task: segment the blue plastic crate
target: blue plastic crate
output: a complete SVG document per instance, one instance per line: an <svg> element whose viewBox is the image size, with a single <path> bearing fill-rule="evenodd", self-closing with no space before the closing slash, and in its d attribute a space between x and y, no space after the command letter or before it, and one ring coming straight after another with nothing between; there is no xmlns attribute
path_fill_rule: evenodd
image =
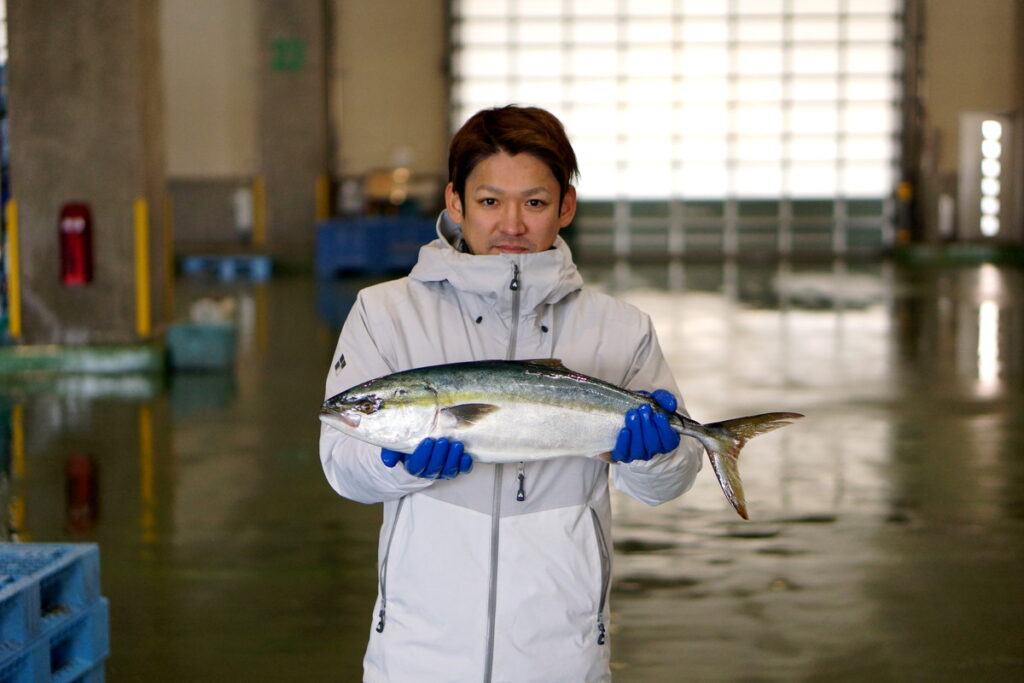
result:
<svg viewBox="0 0 1024 683"><path fill-rule="evenodd" d="M32 644L5 656L0 656L0 683L47 683L51 682L50 669L50 654L48 641L44 638L39 638Z"/></svg>
<svg viewBox="0 0 1024 683"><path fill-rule="evenodd" d="M318 278L332 278L346 271L364 272L377 274L389 272L407 271L416 263L420 247L436 238L435 221L429 218L401 216L367 217L331 219L317 224L315 271Z"/></svg>
<svg viewBox="0 0 1024 683"><path fill-rule="evenodd" d="M50 670L51 680L55 683L70 683L93 671L99 663L103 662L109 654L109 605L105 597L101 599L77 619L51 635L48 639L50 658Z"/></svg>
<svg viewBox="0 0 1024 683"><path fill-rule="evenodd" d="M230 254L222 255L200 254L182 256L180 262L182 272L187 275L208 274L217 275L221 280L229 281L243 277L259 281L267 280L272 274L272 261L269 256L257 254Z"/></svg>
<svg viewBox="0 0 1024 683"><path fill-rule="evenodd" d="M109 604L105 598L100 598L87 609L51 632L43 635L27 646L5 657L0 657L0 683L101 683L104 679L104 663L109 654Z"/></svg>
<svg viewBox="0 0 1024 683"><path fill-rule="evenodd" d="M166 339L170 366L177 370L224 370L232 368L234 364L237 341L237 326L232 323L182 323L173 325L168 328Z"/></svg>
<svg viewBox="0 0 1024 683"><path fill-rule="evenodd" d="M39 637L48 635L74 619L100 598L99 573L99 552L96 544L22 544L2 543L0 547L0 663L10 654L28 645Z"/></svg>

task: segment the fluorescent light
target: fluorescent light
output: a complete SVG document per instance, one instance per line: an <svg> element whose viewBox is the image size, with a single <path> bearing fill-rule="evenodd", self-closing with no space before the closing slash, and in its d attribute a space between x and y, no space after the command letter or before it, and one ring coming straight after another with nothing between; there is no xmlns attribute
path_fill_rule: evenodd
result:
<svg viewBox="0 0 1024 683"><path fill-rule="evenodd" d="M998 159L1001 155L1001 143L997 141L985 139L982 143L982 154L984 158L991 159Z"/></svg>
<svg viewBox="0 0 1024 683"><path fill-rule="evenodd" d="M998 197L1001 190L1001 185L999 180L995 178L986 177L981 180L981 191L983 196L989 196Z"/></svg>
<svg viewBox="0 0 1024 683"><path fill-rule="evenodd" d="M980 223L980 230L984 237L993 237L997 235L1000 229L1000 222L998 216L989 215L981 216Z"/></svg>
<svg viewBox="0 0 1024 683"><path fill-rule="evenodd" d="M993 178L998 178L1001 174L1001 164L999 161L992 159L984 159L981 163L982 176Z"/></svg>
<svg viewBox="0 0 1024 683"><path fill-rule="evenodd" d="M1000 122L995 120L985 120L982 124L982 135L985 140L998 140L1001 138L1002 130L1002 126Z"/></svg>

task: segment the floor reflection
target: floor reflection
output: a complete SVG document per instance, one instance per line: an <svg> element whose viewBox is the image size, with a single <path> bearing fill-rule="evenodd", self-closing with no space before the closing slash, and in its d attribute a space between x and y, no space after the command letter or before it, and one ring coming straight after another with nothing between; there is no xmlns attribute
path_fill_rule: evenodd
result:
<svg viewBox="0 0 1024 683"><path fill-rule="evenodd" d="M587 281L650 312L691 414L703 422L770 410L795 410L808 416L792 427L760 437L745 449L741 468L753 522L739 521L706 465L691 494L653 510L616 494L616 573L613 624L616 681L716 680L965 680L1011 680L1024 674L1021 560L1024 551L1024 272L1000 267L906 268L884 263L676 263L657 266L617 265L585 270ZM108 681L224 680L243 672L252 680L356 680L370 623L379 508L345 502L329 491L316 460L317 408L337 329L366 278L320 283L297 276L259 284L182 281L178 290L180 312L201 298L233 299L240 340L235 370L152 377L66 377L5 382L0 392L0 491L7 534L28 541L95 541L101 544L104 594L111 599L112 656L107 669Z"/></svg>
<svg viewBox="0 0 1024 683"><path fill-rule="evenodd" d="M616 656L620 680L670 680L681 661L695 680L841 678L1004 679L1024 671L1024 656L1013 650L1024 630L1018 606L1024 587L1016 572L1024 547L1024 528L1020 523L1024 447L1020 357L1024 295L1020 272L993 267L908 271L887 266L835 263L832 268L673 265L667 273L617 266L605 281L607 288L651 312L689 407L698 420L718 419L760 410L799 410L809 417L793 427L758 439L744 450L742 470L754 524L741 526L732 520L712 477L703 477L690 495L654 511L617 496L619 641Z"/></svg>

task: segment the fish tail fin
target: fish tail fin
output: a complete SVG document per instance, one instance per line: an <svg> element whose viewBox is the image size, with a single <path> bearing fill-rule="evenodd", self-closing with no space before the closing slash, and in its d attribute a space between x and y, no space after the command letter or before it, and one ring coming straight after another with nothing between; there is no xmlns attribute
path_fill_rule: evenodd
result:
<svg viewBox="0 0 1024 683"><path fill-rule="evenodd" d="M732 419L704 425L702 437L698 437L704 446L725 496L743 519L748 519L742 483L738 468L738 459L740 451L747 441L758 435L790 424L792 420L804 417L800 413L777 412Z"/></svg>

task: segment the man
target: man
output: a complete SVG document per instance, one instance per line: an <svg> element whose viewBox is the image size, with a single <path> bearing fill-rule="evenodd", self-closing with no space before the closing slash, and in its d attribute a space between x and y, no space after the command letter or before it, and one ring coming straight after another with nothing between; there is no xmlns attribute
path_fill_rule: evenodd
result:
<svg viewBox="0 0 1024 683"><path fill-rule="evenodd" d="M611 574L609 470L618 489L652 506L673 499L689 489L701 463L698 443L690 439L682 446L664 418L645 407L627 414L610 464L594 458L565 458L510 465L475 464L459 442L425 439L411 455L378 449L323 427L319 448L326 477L340 495L364 503L385 503L379 547L379 591L364 666L365 681L588 681L609 679L608 598ZM424 246L410 276L362 290L343 328L325 386L327 397L371 378L415 367L472 360L560 358L567 367L636 390L660 389L653 395L664 408L675 409L677 390L647 315L625 303L586 288L558 231L574 219L576 158L560 122L544 109L509 107L481 111L468 120L451 141L446 206L438 222L438 239Z"/></svg>

